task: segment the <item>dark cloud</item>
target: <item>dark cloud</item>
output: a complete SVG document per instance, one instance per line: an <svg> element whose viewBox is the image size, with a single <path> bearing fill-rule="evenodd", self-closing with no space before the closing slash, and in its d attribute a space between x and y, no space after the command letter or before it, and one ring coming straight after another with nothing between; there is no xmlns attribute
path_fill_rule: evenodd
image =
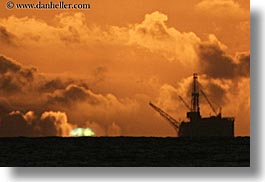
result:
<svg viewBox="0 0 265 182"><path fill-rule="evenodd" d="M58 89L63 89L65 86L65 84L61 79L57 78L56 79L50 80L46 82L42 85L40 87L40 91L50 92L54 91Z"/></svg>
<svg viewBox="0 0 265 182"><path fill-rule="evenodd" d="M68 29L68 34L66 35L64 34L60 36L60 40L68 44L71 43L79 43L80 41L80 35L76 28L72 27L74 26L69 26Z"/></svg>
<svg viewBox="0 0 265 182"><path fill-rule="evenodd" d="M6 114L6 115L1 117L0 130L0 136L3 137L8 137L27 136L32 136L33 134L33 128L29 125L20 112L14 112L10 114Z"/></svg>
<svg viewBox="0 0 265 182"><path fill-rule="evenodd" d="M101 125L107 128L116 120L116 111L119 110L126 109L125 106L114 95L110 94L105 95L97 94L90 90L88 86L84 81L76 79L59 78L51 78L37 72L37 70L33 68L27 68L14 61L3 56L0 56L0 82L1 94L5 97L0 99L0 119L1 123L0 128L0 136L35 136L39 137L46 136L68 136L74 123L80 126L89 121L93 122L100 126ZM106 70L104 66L95 69L94 77L100 77L101 81L104 77ZM117 124L109 130L115 130L118 134L119 127ZM67 114L70 117L72 122L68 122ZM17 110L23 112L12 112ZM79 119L76 123L75 117ZM29 110L33 111L25 113ZM53 112L55 110L58 112ZM87 112L82 111L87 110Z"/></svg>
<svg viewBox="0 0 265 182"><path fill-rule="evenodd" d="M136 29L136 33L139 33L139 35L144 36L151 36L156 39L161 39L161 40L165 38L169 38L169 34L167 32L165 25L161 22L156 22L152 24L151 23L150 27L139 27Z"/></svg>
<svg viewBox="0 0 265 182"><path fill-rule="evenodd" d="M5 115L3 114L8 113L12 111L13 109L9 102L8 103L7 99L3 98L0 97L0 116Z"/></svg>
<svg viewBox="0 0 265 182"><path fill-rule="evenodd" d="M75 79L65 78L55 77L57 78L52 78L42 77L38 82L38 83L37 87L39 92L52 93L56 91L57 90L62 90L66 89L69 85L74 85L74 84L84 88L87 89L89 88L88 84L81 80Z"/></svg>
<svg viewBox="0 0 265 182"><path fill-rule="evenodd" d="M10 46L11 44L11 46L15 46L16 45L15 42L16 36L9 32L8 32L6 28L2 26L0 26L0 40L1 44L6 44Z"/></svg>
<svg viewBox="0 0 265 182"><path fill-rule="evenodd" d="M52 136L61 136L59 135L58 135L56 129L55 124L53 120L46 119L44 120L40 120L36 121L36 119L33 124L34 130L34 132L35 136L39 137Z"/></svg>
<svg viewBox="0 0 265 182"><path fill-rule="evenodd" d="M9 72L7 71L14 72L18 72L21 68L21 67L18 63L14 63L16 62L10 60L3 56L0 56L0 73L3 74Z"/></svg>
<svg viewBox="0 0 265 182"><path fill-rule="evenodd" d="M68 132L74 123L78 128L87 122L96 123L92 125L100 135L128 135L138 133L138 135L146 134L146 129L151 121L155 120L153 111L147 107L150 97L145 95L143 100L138 100L134 97L127 99L118 98L112 94L101 94L93 92L83 80L59 78L51 78L46 75L39 76L39 73L33 68L27 68L1 55L0 60L0 85L1 93L5 98L0 103L0 119L1 123L0 128L0 136L61 136L69 134ZM239 54L234 58L227 55L216 45L207 43L200 45L199 52L202 73L199 78L206 94L213 103L217 105L223 106L227 99L227 93L229 90L225 89L226 81L232 81L241 77L249 77L249 54ZM177 90L174 87L166 88L166 93L160 99L166 103L158 104L171 113L176 113L177 117L183 111L178 108L186 109L177 96L180 95L189 103L191 88L191 82ZM95 69L93 76L99 79L94 82L104 81L107 70L103 65ZM30 114L22 114L29 110L37 112L35 118ZM16 112L11 115L9 113L15 110L23 111L23 113ZM202 105L206 105L206 101L202 99ZM152 131L152 135L156 135L156 131ZM69 123L66 116L66 112L69 117ZM24 92L23 96L17 95ZM18 127L14 131L14 125ZM178 102L179 106L175 107Z"/></svg>
<svg viewBox="0 0 265 182"><path fill-rule="evenodd" d="M250 54L248 53L241 53L236 56L236 60L240 63L238 63L237 71L239 74L240 75L247 77L251 76L250 75Z"/></svg>
<svg viewBox="0 0 265 182"><path fill-rule="evenodd" d="M189 106L190 106L192 97L193 83L193 78L192 76L187 78L178 84L177 88L176 88L170 85L164 85L161 90L160 93L159 100L158 104L162 106L164 107L162 108L167 108L167 111L173 113L182 113L178 110L183 109L187 109L186 107L180 99L179 97L180 95ZM200 92L199 90L200 96L199 101L201 106L206 106L209 110L208 103L205 97L202 93L203 92L214 107L217 109L222 106L225 105L228 99L227 96L227 90L222 86L222 82L216 79L211 78L206 75L199 75L199 86Z"/></svg>
<svg viewBox="0 0 265 182"><path fill-rule="evenodd" d="M9 93L20 92L30 84L33 82L35 74L36 74L36 69L31 67L27 68L28 67L23 67L19 64L3 56L0 56L0 92Z"/></svg>
<svg viewBox="0 0 265 182"><path fill-rule="evenodd" d="M108 69L104 66L98 66L98 67L94 69L92 73L93 77L93 84L97 84L101 82L105 81L107 72L108 72Z"/></svg>
<svg viewBox="0 0 265 182"><path fill-rule="evenodd" d="M204 78L203 82L200 89L206 94L206 96L211 103L215 108L216 109L224 105L227 101L227 95L226 97L227 92L222 86L220 83L217 83L213 81L209 78ZM201 92L200 94L200 100L202 104L206 104L208 105L207 101L205 97Z"/></svg>
<svg viewBox="0 0 265 182"><path fill-rule="evenodd" d="M84 87L82 86L71 84L64 89L57 90L57 91L49 95L48 100L47 102L50 104L56 103L67 104L72 104L79 101L83 101L88 103L92 105L95 105L100 103L100 100L97 95L92 92Z"/></svg>
<svg viewBox="0 0 265 182"><path fill-rule="evenodd" d="M16 137L21 136L34 137L57 136L68 136L72 127L72 125L68 123L67 117L65 113L61 112L45 112L37 116L32 110L24 114L19 111L11 111L13 112L7 113L0 118L0 137Z"/></svg>
<svg viewBox="0 0 265 182"><path fill-rule="evenodd" d="M201 43L198 50L198 54L200 61L198 66L202 73L206 74L210 77L212 78L229 79L233 79L239 77L244 77L249 76L250 64L250 58L249 54L241 54L238 56L239 62L232 57L226 54L219 46L215 44L205 43Z"/></svg>
<svg viewBox="0 0 265 182"><path fill-rule="evenodd" d="M45 99L45 92L51 93L55 92L66 87L65 98L76 99L82 96L79 90L74 87L67 87L67 84L71 81L66 81L58 79L49 79L43 76L41 77L35 68L29 67L25 67L14 61L3 56L0 56L0 91L4 98L0 98L0 136L8 137L23 136L68 136L71 126L67 120L66 114L61 112L44 112L44 109L49 109L44 107L43 107L47 101ZM21 110L25 111L30 108L36 110L38 114L36 114L32 111L25 114L22 113ZM13 110L20 110L15 112ZM40 98L42 99L40 103Z"/></svg>

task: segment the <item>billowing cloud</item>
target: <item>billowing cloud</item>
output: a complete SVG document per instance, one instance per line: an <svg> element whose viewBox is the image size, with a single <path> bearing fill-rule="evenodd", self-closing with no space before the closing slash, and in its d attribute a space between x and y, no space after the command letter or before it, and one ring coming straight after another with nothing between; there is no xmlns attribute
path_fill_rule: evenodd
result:
<svg viewBox="0 0 265 182"><path fill-rule="evenodd" d="M213 78L220 78L229 79L237 77L249 77L250 67L250 54L248 53L239 53L234 57L227 55L221 47L215 44L214 44L207 42L203 42L205 43L201 43L198 49L198 54L200 61L199 65L198 65L200 70L205 74Z"/></svg>
<svg viewBox="0 0 265 182"><path fill-rule="evenodd" d="M6 108L6 113L17 110L23 111L22 120L34 124L38 121L32 132L36 135L42 136L49 135L65 135L64 128L68 128L67 123L72 126L92 129L97 136L142 135L171 136L175 134L154 111L149 108L148 103L151 99L177 119L185 119L186 108L179 99L179 94L190 104L190 90L193 72L199 72L199 80L203 89L217 109L221 105L224 112L228 110L229 115L239 117L240 109L247 111L249 105L236 104L236 108L230 108L231 101L240 98L249 98L249 91L242 92L242 81L249 85L249 71L250 57L248 52L231 55L227 53L228 47L221 42L215 35L211 34L203 39L193 32L182 32L175 27L171 27L166 23L170 17L163 13L156 11L145 15L141 22L122 26L109 25L103 26L89 24L83 13L67 14L63 13L57 16L52 24L39 19L28 17L20 18L13 16L0 19L0 25L8 34L16 36L16 42L19 46L18 53L23 53L22 49L29 50L37 55L40 51L39 59L28 62L38 64L38 68L52 74L39 73L35 68L24 66L4 56L0 57L0 91L7 102L0 102L0 107ZM212 112L203 97L201 103L205 114ZM240 122L246 123L250 121L247 118ZM43 112L48 116L41 120ZM34 111L34 113L27 113L27 111ZM81 75L80 70L85 70ZM56 119L59 114L60 120ZM8 103L11 107L7 107Z"/></svg>
<svg viewBox="0 0 265 182"><path fill-rule="evenodd" d="M13 111L1 116L0 129L0 137L15 137L22 136L33 137L56 136L69 136L69 134L74 125L69 124L66 114L61 112L44 112L39 116L32 111L28 111L28 112L24 114L19 111Z"/></svg>
<svg viewBox="0 0 265 182"><path fill-rule="evenodd" d="M54 128L56 129L56 135L61 136L69 136L69 134L73 126L71 126L68 122L68 121L66 113L59 112L55 112L51 111L49 112L45 112L42 114L40 119L44 121L41 123L52 123Z"/></svg>
<svg viewBox="0 0 265 182"><path fill-rule="evenodd" d="M250 79L247 77L242 77L238 80L234 80L232 81L228 79L212 78L208 77L205 75L201 75L199 78L200 87L206 95L210 101L214 108L217 113L221 111L224 116L235 117L235 132L236 134L240 133L242 135L248 135L249 131L248 127L250 123L250 96L250 90L249 85ZM189 106L191 102L191 91L192 77L188 78L184 79L179 83L177 87L174 87L170 85L163 85L161 88L160 93L155 102L156 104L172 116L179 121L187 120L185 114L189 109L182 102L178 97L180 94ZM211 107L206 100L202 93L200 95L200 110L203 117L207 117L215 114Z"/></svg>
<svg viewBox="0 0 265 182"><path fill-rule="evenodd" d="M125 118L129 118L130 114L133 110L135 104L133 101L124 99L120 100L112 94L97 94L87 88L87 84L78 80L66 80L62 78L58 78L52 79L40 74L34 69L24 67L12 60L1 55L0 63L2 66L0 72L0 74L4 79L7 73L13 76L9 78L15 79L15 84L17 89L12 90L12 95L10 90L3 90L6 98L1 98L0 106L1 110L0 116L1 124L0 126L1 130L6 130L2 134L2 136L8 136L9 133L14 133L10 136L68 136L73 127L89 127L98 134L95 136L103 136L107 135L112 136L116 136L120 135L120 126L115 122L117 119L122 120ZM54 111L52 110L58 110L67 111L67 112L71 118L75 118L78 120L69 122L66 112ZM33 111L29 111L24 114L18 110L26 111L33 108ZM7 89L7 86L3 84L2 88ZM116 114L121 113L120 118ZM14 129L15 125L19 128ZM94 122L86 122L88 121L96 121ZM22 99L23 96L27 99Z"/></svg>
<svg viewBox="0 0 265 182"><path fill-rule="evenodd" d="M31 68L22 67L20 64L13 61L3 56L0 56L0 92L8 93L12 94L16 92L19 92L23 90L25 85L27 85L33 82L34 77L36 70L35 68L29 67Z"/></svg>
<svg viewBox="0 0 265 182"><path fill-rule="evenodd" d="M130 24L127 26L122 27L116 26L108 26L104 27L87 24L84 14L80 13L76 13L72 15L64 13L57 15L55 19L57 23L56 25L51 25L41 20L27 17L19 18L12 16L6 19L0 19L0 25L7 31L18 38L18 42L22 47L33 48L41 48L54 47L62 49L66 48L70 49L89 50L94 51L95 47L104 49L105 54L114 54L116 51L106 49L106 46L115 47L113 46L118 46L117 48L124 50L125 48L136 49L134 50L142 49L148 51L152 54L156 54L162 57L166 60L173 61L186 65L195 65L200 58L198 55L198 50L203 53L211 50L209 49L220 49L214 44L218 44L221 48L225 47L214 35L210 35L208 40L204 41L193 32L181 32L175 28L167 26L168 16L160 12L156 11L145 15L144 20L140 23ZM213 1L203 1L197 5L202 8L208 7L215 10L217 9L211 6L223 7L227 10L226 8L233 7L235 8L239 5L232 0L228 0L222 1L217 0ZM106 67L99 66L99 71L103 72ZM205 42L211 43L207 46Z"/></svg>
<svg viewBox="0 0 265 182"><path fill-rule="evenodd" d="M49 97L48 102L52 103L51 104L55 103L70 104L77 101L81 101L86 100L93 105L98 103L98 100L95 94L88 90L87 90L83 87L81 87L77 85L71 85L73 84L69 85L64 89L59 90L61 89L56 90L53 94L50 94Z"/></svg>
<svg viewBox="0 0 265 182"><path fill-rule="evenodd" d="M12 112L12 113L2 116L1 119L0 136L8 137L27 136L32 136L33 132L32 128L28 125L27 121L24 119L23 114L22 114L19 112Z"/></svg>
<svg viewBox="0 0 265 182"><path fill-rule="evenodd" d="M7 31L5 27L1 26L0 27L0 41L2 44L6 44L10 46L15 46L16 44L16 37L11 33Z"/></svg>
<svg viewBox="0 0 265 182"><path fill-rule="evenodd" d="M202 11L206 14L210 14L211 16L225 18L232 18L243 19L248 18L249 14L249 11L242 8L239 3L234 0L203 0L197 4L196 7L198 10Z"/></svg>
<svg viewBox="0 0 265 182"><path fill-rule="evenodd" d="M0 116L5 115L3 114L8 113L12 111L13 109L11 105L10 104L7 99L0 97Z"/></svg>
<svg viewBox="0 0 265 182"><path fill-rule="evenodd" d="M146 49L153 53L158 52L165 58L172 61L176 60L183 63L191 63L196 57L195 48L200 39L194 32L181 32L172 27L167 27L166 22L168 19L167 15L157 11L150 14L147 14L142 22L138 24L131 24L126 27L108 26L105 30L103 27L95 26L87 26L85 16L81 13L77 13L72 16L64 13L57 16L56 19L59 25L55 26L50 25L40 20L28 17L22 18L18 18L13 16L6 19L1 19L0 24L13 34L18 37L21 46L32 47L46 47L51 45L62 47L68 46L73 47L78 46L81 48L89 48L93 45L103 44L110 45L135 46ZM35 27L38 27L36 31Z"/></svg>
<svg viewBox="0 0 265 182"><path fill-rule="evenodd" d="M145 15L145 18L143 22L139 24L135 24L129 31L130 35L130 43L146 48L152 51L152 52L156 52L160 51L168 60L176 60L188 63L196 58L196 54L194 49L196 45L200 40L193 32L184 33L178 32L175 28L171 27L171 28L166 25L166 21L168 20L168 16L160 12L153 12L153 13Z"/></svg>
<svg viewBox="0 0 265 182"><path fill-rule="evenodd" d="M181 113L181 119L185 119L186 115L184 114L190 109L193 78L194 77L190 76L181 80L176 86L166 84L162 85L159 91L159 95L157 98L156 103L162 108L163 108L172 115L175 115L178 119ZM203 91L214 106L216 110L220 107L226 105L229 99L227 93L233 89L233 83L229 80L222 80L209 77L206 75L199 75L199 89ZM204 114L213 113L207 102L206 99L202 93L200 93L200 100L201 110ZM186 102L187 103L183 103L182 99ZM186 105L190 105L188 109Z"/></svg>

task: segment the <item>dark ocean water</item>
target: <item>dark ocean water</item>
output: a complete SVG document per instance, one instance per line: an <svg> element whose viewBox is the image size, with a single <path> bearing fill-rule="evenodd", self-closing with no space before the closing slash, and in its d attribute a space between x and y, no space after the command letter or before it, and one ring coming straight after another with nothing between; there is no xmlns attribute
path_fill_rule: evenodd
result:
<svg viewBox="0 0 265 182"><path fill-rule="evenodd" d="M96 138L60 138L52 137L50 138L0 138L0 166L23 166L27 167L40 166L49 166L54 167L58 166L73 167L77 167L81 166L88 167L92 166L103 167L128 167L135 167L139 166L146 167L178 167L183 166L187 167L198 166L215 167L222 166L226 167L235 166L246 167L250 166L250 137L224 138L158 138L152 137L148 138L140 137L122 137L112 138L108 137Z"/></svg>

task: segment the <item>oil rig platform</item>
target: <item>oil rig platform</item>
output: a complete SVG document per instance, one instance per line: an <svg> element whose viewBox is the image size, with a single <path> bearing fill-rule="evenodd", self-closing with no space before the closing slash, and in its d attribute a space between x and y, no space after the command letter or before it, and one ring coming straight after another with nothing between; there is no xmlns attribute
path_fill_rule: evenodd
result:
<svg viewBox="0 0 265 182"><path fill-rule="evenodd" d="M215 109L206 95L203 91L199 86L198 78L198 74L196 72L193 76L193 81L191 97L191 108L180 95L179 97L180 99L190 111L187 114L188 121L184 121L178 122L171 116L163 110L151 102L150 101L149 105L169 122L174 128L176 130L179 137L234 137L234 117L222 117L221 108L218 114ZM206 100L215 114L214 116L206 117L202 117L200 113L199 99L200 95L204 96Z"/></svg>

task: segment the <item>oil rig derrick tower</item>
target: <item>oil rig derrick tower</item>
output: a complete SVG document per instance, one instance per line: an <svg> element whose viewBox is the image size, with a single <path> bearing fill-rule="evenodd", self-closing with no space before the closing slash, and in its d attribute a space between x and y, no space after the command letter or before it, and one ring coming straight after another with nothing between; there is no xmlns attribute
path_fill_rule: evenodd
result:
<svg viewBox="0 0 265 182"><path fill-rule="evenodd" d="M190 121L180 121L180 122L176 120L171 116L163 110L151 102L149 104L152 108L168 121L174 128L177 132L179 137L194 137L217 136L234 137L234 117L222 117L221 112L221 108L219 113L216 112L216 110L205 93L200 87L198 80L198 73L193 73L193 79L191 97L191 105L190 107L180 95L179 98L189 110L187 113L187 117ZM214 116L206 117L205 118L201 117L199 100L200 94L205 97L207 102L215 114Z"/></svg>

